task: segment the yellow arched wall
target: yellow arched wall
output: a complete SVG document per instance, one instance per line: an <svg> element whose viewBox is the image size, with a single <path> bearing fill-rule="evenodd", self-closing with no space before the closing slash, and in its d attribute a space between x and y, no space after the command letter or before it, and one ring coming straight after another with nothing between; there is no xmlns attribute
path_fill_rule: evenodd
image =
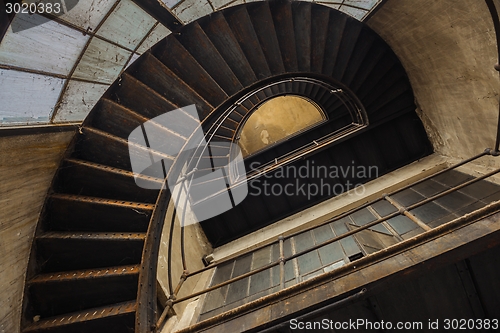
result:
<svg viewBox="0 0 500 333"><path fill-rule="evenodd" d="M240 139L238 142L244 157L262 150L278 142L295 135L323 121L325 117L319 106L301 97L297 96L288 95L273 98L265 102L252 113L245 123L240 133Z"/></svg>

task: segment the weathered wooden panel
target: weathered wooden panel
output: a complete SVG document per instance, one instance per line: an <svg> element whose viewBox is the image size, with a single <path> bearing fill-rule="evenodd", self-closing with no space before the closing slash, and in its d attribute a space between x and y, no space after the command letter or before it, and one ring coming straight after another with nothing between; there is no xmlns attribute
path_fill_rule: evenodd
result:
<svg viewBox="0 0 500 333"><path fill-rule="evenodd" d="M54 133L21 137L17 136L0 138L0 270L1 274L0 285L0 332L19 333L19 326L26 267L28 261L31 244L39 214L49 186L62 154L73 134L69 132L64 133Z"/></svg>

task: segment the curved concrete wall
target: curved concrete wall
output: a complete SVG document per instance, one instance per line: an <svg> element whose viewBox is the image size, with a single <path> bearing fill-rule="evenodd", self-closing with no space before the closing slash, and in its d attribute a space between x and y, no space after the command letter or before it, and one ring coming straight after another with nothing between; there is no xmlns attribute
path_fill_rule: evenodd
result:
<svg viewBox="0 0 500 333"><path fill-rule="evenodd" d="M7 137L0 138L0 333L15 333L19 331L22 301L26 270L35 229L42 206L54 174L59 164L62 155L74 134L70 132L54 133Z"/></svg>
<svg viewBox="0 0 500 333"><path fill-rule="evenodd" d="M385 39L399 57L407 71L414 90L419 113L437 153L460 159L469 157L482 151L487 147L493 147L495 142L498 111L499 76L492 66L497 62L495 33L488 9L484 1L457 0L387 0L382 6L366 23Z"/></svg>

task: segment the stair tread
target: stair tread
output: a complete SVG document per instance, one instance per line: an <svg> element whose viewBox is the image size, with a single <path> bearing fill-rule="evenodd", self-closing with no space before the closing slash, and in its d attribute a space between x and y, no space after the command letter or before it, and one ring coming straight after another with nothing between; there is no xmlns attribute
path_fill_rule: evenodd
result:
<svg viewBox="0 0 500 333"><path fill-rule="evenodd" d="M163 179L149 176L141 174L134 174L133 172L105 165L84 160L72 158L68 158L64 161L74 164L86 167L100 170L104 172L108 172L128 177L132 177L139 178L150 181L159 183L163 183Z"/></svg>
<svg viewBox="0 0 500 333"><path fill-rule="evenodd" d="M224 15L230 27L253 70L258 79L268 77L271 73L270 69L262 49L256 32L252 24L250 16L246 8L242 7L233 7L224 11Z"/></svg>
<svg viewBox="0 0 500 333"><path fill-rule="evenodd" d="M228 96L218 84L196 60L180 42L177 38L166 38L163 43L162 48L158 47L152 54L178 76L182 80L189 85L203 98L212 105L218 105L225 100Z"/></svg>
<svg viewBox="0 0 500 333"><path fill-rule="evenodd" d="M104 268L89 269L69 271L48 273L44 274L40 274L29 280L28 284L38 284L55 282L74 281L72 280L92 279L106 277L122 276L127 275L135 275L139 274L140 270L140 265L127 265L125 266L119 266Z"/></svg>
<svg viewBox="0 0 500 333"><path fill-rule="evenodd" d="M200 24L209 38L238 79L244 86L249 86L258 80L242 49L222 13L216 11L211 17L201 21Z"/></svg>
<svg viewBox="0 0 500 333"><path fill-rule="evenodd" d="M78 323L105 318L125 315L135 313L137 304L135 300L125 302L117 303L110 306L99 307L52 317L39 320L38 322L33 323L24 329L22 332L36 332L43 329L48 329Z"/></svg>
<svg viewBox="0 0 500 333"><path fill-rule="evenodd" d="M95 204L109 205L122 207L134 209L149 210L153 210L155 206L154 204L135 202L115 200L96 197L84 196L69 194L59 193L55 193L50 196L54 199L75 201L88 203Z"/></svg>
<svg viewBox="0 0 500 333"><path fill-rule="evenodd" d="M278 43L281 53L283 64L286 72L297 72L298 68L296 42L291 2L274 1L269 3L270 9L272 13Z"/></svg>
<svg viewBox="0 0 500 333"><path fill-rule="evenodd" d="M127 72L125 72L120 77L120 84L115 87L112 92L111 97L117 103L142 115L147 118L153 118L169 111L175 110L182 106L177 105L170 101L153 89Z"/></svg>
<svg viewBox="0 0 500 333"><path fill-rule="evenodd" d="M174 157L166 154L157 150L131 142L131 144L129 141L109 133L92 127L85 127L81 130L85 131L89 131L94 133L95 134L102 136L111 140L116 141L122 144L127 146L131 145L134 147L151 153L173 161Z"/></svg>
<svg viewBox="0 0 500 333"><path fill-rule="evenodd" d="M324 57L325 47L327 40L329 27L330 11L328 7L322 6L313 6L311 9L311 64L310 68L311 72L317 73L321 73L323 65L323 61Z"/></svg>
<svg viewBox="0 0 500 333"><path fill-rule="evenodd" d="M311 68L311 46L312 40L311 30L311 3L301 2L292 2L293 23L295 38L297 57L298 71L309 72Z"/></svg>
<svg viewBox="0 0 500 333"><path fill-rule="evenodd" d="M155 121L154 118L150 118L135 111L129 108L110 99L104 98L100 102L105 107L111 107L117 109L131 117L136 123L134 129L142 124L146 123L154 125L157 128L165 132L165 134L171 134L176 136L184 140L187 140L187 137L179 133L174 130L163 125ZM112 121L116 123L118 122L123 127L124 124L117 119L116 120L116 115L106 115L112 119L103 118L103 112L100 112L96 117L98 121L93 120L92 127L99 129L105 132L109 132L106 130L97 126L103 126L102 122L106 120ZM123 137L128 139L129 132ZM191 118L189 114L185 113L185 114ZM129 118L127 117L122 117L123 118ZM116 136L120 136L115 134Z"/></svg>
<svg viewBox="0 0 500 333"><path fill-rule="evenodd" d="M269 68L273 74L280 74L285 72L285 66L284 66L278 39L273 21L273 16L270 9L269 4L266 0L262 2L256 2L247 6L249 14L253 24L253 26L258 38L263 52L267 61Z"/></svg>
<svg viewBox="0 0 500 333"><path fill-rule="evenodd" d="M185 82L173 71L151 53L146 53L142 62L138 64L138 68L130 74L154 90L175 105L184 106L193 104L197 105L202 114L208 115L213 108L214 107L189 85Z"/></svg>
<svg viewBox="0 0 500 333"><path fill-rule="evenodd" d="M43 239L47 240L52 239L63 239L96 240L118 240L122 241L135 240L144 240L146 237L146 233L130 232L126 232L122 233L118 232L70 232L54 231L48 231L40 234L35 237L38 239Z"/></svg>

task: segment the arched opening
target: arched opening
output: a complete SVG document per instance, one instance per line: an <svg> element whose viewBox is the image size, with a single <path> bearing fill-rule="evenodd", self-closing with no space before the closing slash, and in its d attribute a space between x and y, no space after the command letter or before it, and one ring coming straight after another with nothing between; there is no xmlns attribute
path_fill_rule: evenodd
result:
<svg viewBox="0 0 500 333"><path fill-rule="evenodd" d="M319 105L310 100L303 97L292 95L286 95L273 98L265 102L252 113L243 126L240 132L238 143L245 157L263 150L282 141L297 135L319 124L328 118Z"/></svg>

